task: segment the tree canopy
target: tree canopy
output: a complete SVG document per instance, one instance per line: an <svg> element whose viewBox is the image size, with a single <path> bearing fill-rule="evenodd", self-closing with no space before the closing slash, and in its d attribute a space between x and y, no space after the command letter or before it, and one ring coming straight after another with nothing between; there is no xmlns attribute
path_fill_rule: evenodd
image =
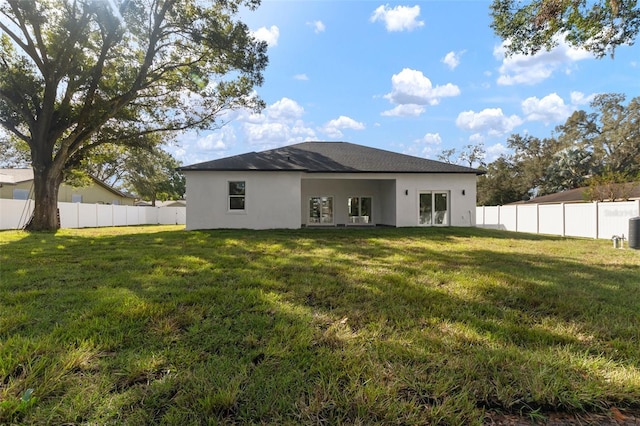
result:
<svg viewBox="0 0 640 426"><path fill-rule="evenodd" d="M147 138L149 134L175 132L188 129L211 129L220 125L219 118L223 111L238 108L262 109L263 103L252 90L263 81L262 73L267 64L266 43L257 41L244 23L235 18L240 8L256 9L260 0L221 0L210 2L194 0L40 0L0 0L0 124L16 138L28 145L34 173L35 210L30 229L55 229L57 192L65 172L77 167L91 151L106 144L151 148L150 141L157 144L157 138Z"/></svg>
<svg viewBox="0 0 640 426"><path fill-rule="evenodd" d="M503 204L584 186L589 186L586 196L596 200L604 199L616 190L617 198L624 198L628 188L624 183L640 178L640 97L633 98L625 104L626 97L621 94L599 94L591 101L591 111L577 110L561 125L556 127L553 134L542 139L532 135L513 134L506 141L512 151L511 155L501 157L487 166L487 174L480 178L478 188L478 203L487 205L494 203ZM600 187L606 187L605 193L601 192ZM511 182L505 183L506 178Z"/></svg>
<svg viewBox="0 0 640 426"><path fill-rule="evenodd" d="M494 0L491 6L492 26L495 33L505 41L507 54L534 54L542 48L549 50L563 39L573 46L582 47L591 52L598 58L609 54L613 55L618 46L633 43L640 29L640 8L636 0Z"/></svg>

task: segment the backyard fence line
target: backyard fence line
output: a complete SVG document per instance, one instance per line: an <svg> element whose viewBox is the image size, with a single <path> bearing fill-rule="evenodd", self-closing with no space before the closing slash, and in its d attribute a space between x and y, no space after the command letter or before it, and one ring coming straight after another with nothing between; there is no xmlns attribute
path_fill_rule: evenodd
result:
<svg viewBox="0 0 640 426"><path fill-rule="evenodd" d="M186 207L152 207L75 203L58 202L61 228L84 228L141 225L163 225L178 224L184 225L186 221ZM22 229L30 219L34 206L34 200L0 199L0 230L15 229Z"/></svg>
<svg viewBox="0 0 640 426"><path fill-rule="evenodd" d="M623 236L628 237L629 229L629 219L640 215L640 200L624 202L563 203L559 204L522 204L502 206L482 206L476 208L476 226L480 227L506 230L519 232L600 239L610 239L614 236Z"/></svg>

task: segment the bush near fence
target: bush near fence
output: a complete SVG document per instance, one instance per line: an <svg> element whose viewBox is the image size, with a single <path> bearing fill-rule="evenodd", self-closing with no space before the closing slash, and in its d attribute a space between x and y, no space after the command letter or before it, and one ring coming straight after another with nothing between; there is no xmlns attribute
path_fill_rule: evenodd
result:
<svg viewBox="0 0 640 426"><path fill-rule="evenodd" d="M524 204L500 206L482 206L476 208L476 226L520 232L601 239L610 239L614 236L623 236L628 237L629 227L629 219L640 216L640 200L625 202L562 203L558 204Z"/></svg>
<svg viewBox="0 0 640 426"><path fill-rule="evenodd" d="M164 224L186 224L186 207L147 207L78 203L67 203L59 202L58 207L60 215L60 222L61 228L81 228ZM22 200L0 199L0 229L22 229L31 216L34 204L33 200Z"/></svg>

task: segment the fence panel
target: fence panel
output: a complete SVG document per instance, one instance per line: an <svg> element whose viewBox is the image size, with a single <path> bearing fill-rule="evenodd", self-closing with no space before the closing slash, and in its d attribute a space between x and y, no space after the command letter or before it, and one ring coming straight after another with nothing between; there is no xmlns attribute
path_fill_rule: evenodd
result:
<svg viewBox="0 0 640 426"><path fill-rule="evenodd" d="M606 202L527 205L491 206L476 207L476 214L483 220L477 222L476 226L481 227L504 229L512 231L527 232L565 236L608 239L615 235L623 235L628 236L630 218L640 216L640 200L626 202Z"/></svg>
<svg viewBox="0 0 640 426"><path fill-rule="evenodd" d="M60 224L61 228L79 228L78 211L78 203L58 203L58 210L60 217Z"/></svg>
<svg viewBox="0 0 640 426"><path fill-rule="evenodd" d="M113 208L113 226L126 226L127 224L127 206L119 205L114 205Z"/></svg>
<svg viewBox="0 0 640 426"><path fill-rule="evenodd" d="M98 227L97 209L95 204L76 203L78 210L78 227L83 228L87 228Z"/></svg>
<svg viewBox="0 0 640 426"><path fill-rule="evenodd" d="M509 206L500 206L500 221L501 229L512 231L517 231L517 206L513 205Z"/></svg>
<svg viewBox="0 0 640 426"><path fill-rule="evenodd" d="M538 224L539 222L538 232L542 234L556 235L560 235L564 236L564 204L551 204L547 205L538 205Z"/></svg>
<svg viewBox="0 0 640 426"><path fill-rule="evenodd" d="M109 227L113 226L113 207L115 206L109 205L96 205L96 210L97 226L102 227Z"/></svg>
<svg viewBox="0 0 640 426"><path fill-rule="evenodd" d="M636 217L640 215L639 207L640 201L634 202L629 202L603 203L598 203L598 237L608 239L615 235L628 237L629 227L629 218Z"/></svg>
<svg viewBox="0 0 640 426"><path fill-rule="evenodd" d="M58 202L58 208L61 228L109 227L113 226L171 224L186 224L186 207L142 207L130 206ZM33 200L0 199L0 230L15 229L22 229L31 217L34 206Z"/></svg>
<svg viewBox="0 0 640 426"><path fill-rule="evenodd" d="M24 200L0 199L0 229L4 230L9 229L22 229L30 218L33 212L34 204L32 200Z"/></svg>
<svg viewBox="0 0 640 426"><path fill-rule="evenodd" d="M500 206L488 206L483 208L484 210L484 221L483 225L489 227L500 227Z"/></svg>
<svg viewBox="0 0 640 426"><path fill-rule="evenodd" d="M519 232L538 233L538 212L537 205L517 205L517 231Z"/></svg>
<svg viewBox="0 0 640 426"><path fill-rule="evenodd" d="M565 204L565 235L579 237L597 238L597 203L582 203L578 204Z"/></svg>
<svg viewBox="0 0 640 426"><path fill-rule="evenodd" d="M163 224L170 225L186 224L186 208L180 207L166 207L157 209L158 224Z"/></svg>

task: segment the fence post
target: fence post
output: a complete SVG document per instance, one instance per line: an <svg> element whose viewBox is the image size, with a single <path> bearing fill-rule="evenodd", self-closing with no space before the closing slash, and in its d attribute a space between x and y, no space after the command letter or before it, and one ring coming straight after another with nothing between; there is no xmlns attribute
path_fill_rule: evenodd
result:
<svg viewBox="0 0 640 426"><path fill-rule="evenodd" d="M595 237L593 238L598 239L599 237L599 205L598 201L595 201Z"/></svg>
<svg viewBox="0 0 640 426"><path fill-rule="evenodd" d="M566 235L566 219L565 206L565 202L561 203L562 209L562 213L561 211L562 217L562 236L565 237Z"/></svg>
<svg viewBox="0 0 640 426"><path fill-rule="evenodd" d="M539 208L540 204L537 203L536 206L536 234L538 234L540 233L539 229L540 225Z"/></svg>

